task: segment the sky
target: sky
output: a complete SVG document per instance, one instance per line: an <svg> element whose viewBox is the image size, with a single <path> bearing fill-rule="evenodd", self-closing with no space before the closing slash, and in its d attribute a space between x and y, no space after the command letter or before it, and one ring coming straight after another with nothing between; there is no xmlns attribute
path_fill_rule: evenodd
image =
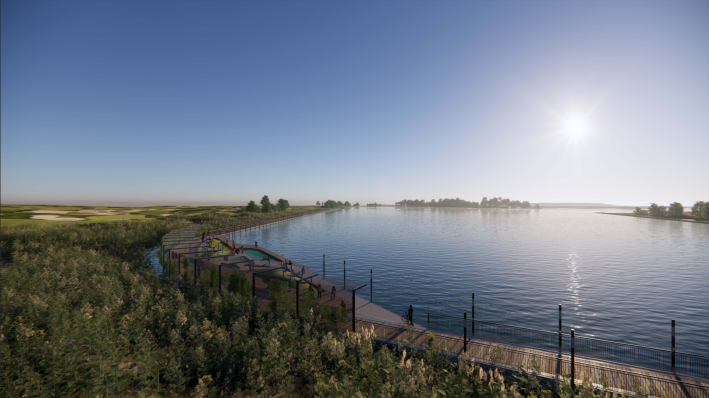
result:
<svg viewBox="0 0 709 398"><path fill-rule="evenodd" d="M411 1L351 2L263 1L259 2L161 1L3 1L1 8L1 203L148 205L242 205L265 194L300 206L330 199L391 204L403 199L506 197L533 202L575 202L632 205L709 200L709 1Z"/></svg>

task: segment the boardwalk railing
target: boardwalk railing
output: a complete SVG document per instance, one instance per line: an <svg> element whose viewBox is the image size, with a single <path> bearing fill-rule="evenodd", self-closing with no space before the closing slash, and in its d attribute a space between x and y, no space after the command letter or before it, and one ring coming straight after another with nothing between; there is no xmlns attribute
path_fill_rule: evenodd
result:
<svg viewBox="0 0 709 398"><path fill-rule="evenodd" d="M367 320L356 319L356 330L374 328L378 341L403 345L426 350L429 334L434 336L438 349L455 356L462 355L465 346L467 356L482 364L510 370L524 369L528 371L536 370L542 377L555 378L562 376L568 377L572 374L571 357L565 354L560 356L554 353L478 340L469 340L466 344L461 336L427 330L408 328L402 326ZM600 388L606 388L610 391L627 393L640 392L654 396L665 396L673 398L709 398L709 385L693 380L684 380L674 375L634 370L577 356L574 361L573 378L576 384L587 380Z"/></svg>
<svg viewBox="0 0 709 398"><path fill-rule="evenodd" d="M611 362L630 365L665 372L670 372L709 379L709 357L678 352L674 352L674 370L673 366L673 354L672 350L667 350L588 337L576 337L574 339L575 354L581 356ZM554 332L483 321L474 320L435 314L427 314L426 320L418 323L430 329L461 335L466 331L468 337L478 339L547 351L569 354L572 344L571 334Z"/></svg>

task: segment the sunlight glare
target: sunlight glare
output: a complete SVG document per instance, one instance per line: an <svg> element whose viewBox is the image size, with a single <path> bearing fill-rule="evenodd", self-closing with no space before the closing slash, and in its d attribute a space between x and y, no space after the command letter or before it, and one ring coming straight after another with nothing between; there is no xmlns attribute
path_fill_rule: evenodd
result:
<svg viewBox="0 0 709 398"><path fill-rule="evenodd" d="M584 134L587 130L587 126L585 120L579 117L574 116L567 119L565 124L567 125L565 129L567 133L574 136L578 136Z"/></svg>

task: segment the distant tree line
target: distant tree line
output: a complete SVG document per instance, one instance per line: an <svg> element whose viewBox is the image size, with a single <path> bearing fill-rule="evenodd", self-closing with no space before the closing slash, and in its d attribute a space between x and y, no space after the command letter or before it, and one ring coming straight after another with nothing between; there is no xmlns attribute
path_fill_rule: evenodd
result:
<svg viewBox="0 0 709 398"><path fill-rule="evenodd" d="M328 200L322 203L319 201L316 202L316 206L320 206L326 208L348 207L352 207L352 206L349 201L345 201L344 203L341 201ZM355 203L354 207L359 207L359 203Z"/></svg>
<svg viewBox="0 0 709 398"><path fill-rule="evenodd" d="M290 206L289 201L281 198L274 204L271 203L269 197L266 195L264 195L260 202L261 206L257 205L252 199L242 211L257 213L268 213L274 211L283 211L287 210Z"/></svg>
<svg viewBox="0 0 709 398"><path fill-rule="evenodd" d="M674 202L668 207L659 205L655 203L651 203L647 210L637 207L635 208L634 213L638 215L647 215L655 217L663 217L678 218L683 216L684 208L682 204L678 202ZM691 207L691 216L701 219L709 220L709 201L698 201Z"/></svg>
<svg viewBox="0 0 709 398"><path fill-rule="evenodd" d="M408 200L406 199L396 203L397 206L416 207L453 207L476 208L532 208L531 204L527 201L511 200L507 198L495 197L488 199L487 197L483 197L481 202L467 201L459 198L453 199L439 199L437 202L434 198L429 202L422 200ZM534 208L540 208L537 204Z"/></svg>

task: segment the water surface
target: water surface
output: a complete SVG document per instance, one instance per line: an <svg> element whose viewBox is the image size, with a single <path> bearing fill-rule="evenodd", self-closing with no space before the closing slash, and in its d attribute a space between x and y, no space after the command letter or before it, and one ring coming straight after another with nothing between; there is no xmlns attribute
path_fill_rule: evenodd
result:
<svg viewBox="0 0 709 398"><path fill-rule="evenodd" d="M427 312L460 316L471 311L471 293L475 293L476 319L554 331L558 328L558 304L564 305L564 332L572 328L581 335L670 349L671 318L677 321L677 350L709 356L709 225L597 214L597 210L579 209L508 210L498 209L403 209L391 208L352 209L320 214L239 234L234 237L236 242L253 244L257 239L259 245L322 273L322 255L326 254L326 276L343 278L343 261L347 261L347 281L369 283L371 268L374 278L374 302L398 314L413 304L418 322L424 322ZM369 298L368 286L357 294Z"/></svg>

